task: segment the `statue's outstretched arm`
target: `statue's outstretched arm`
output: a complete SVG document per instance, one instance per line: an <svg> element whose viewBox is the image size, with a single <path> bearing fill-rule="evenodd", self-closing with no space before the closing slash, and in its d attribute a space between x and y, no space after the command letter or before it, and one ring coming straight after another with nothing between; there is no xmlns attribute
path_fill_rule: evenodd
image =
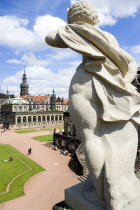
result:
<svg viewBox="0 0 140 210"><path fill-rule="evenodd" d="M51 46L53 47L64 48L68 48L68 47L63 41L60 37L58 33L56 31L48 33L45 39L46 43Z"/></svg>
<svg viewBox="0 0 140 210"><path fill-rule="evenodd" d="M125 51L121 49L121 52L125 57L128 62L128 70L124 78L125 82L128 83L132 83L136 76L137 72L137 65L134 59Z"/></svg>

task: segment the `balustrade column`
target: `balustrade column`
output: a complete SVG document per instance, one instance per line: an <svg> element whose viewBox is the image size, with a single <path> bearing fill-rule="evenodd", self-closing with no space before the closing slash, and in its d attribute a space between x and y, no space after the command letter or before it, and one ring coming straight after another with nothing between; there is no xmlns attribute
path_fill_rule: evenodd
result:
<svg viewBox="0 0 140 210"><path fill-rule="evenodd" d="M15 124L17 124L17 117L15 117Z"/></svg>
<svg viewBox="0 0 140 210"><path fill-rule="evenodd" d="M23 115L21 118L21 124L23 124Z"/></svg>

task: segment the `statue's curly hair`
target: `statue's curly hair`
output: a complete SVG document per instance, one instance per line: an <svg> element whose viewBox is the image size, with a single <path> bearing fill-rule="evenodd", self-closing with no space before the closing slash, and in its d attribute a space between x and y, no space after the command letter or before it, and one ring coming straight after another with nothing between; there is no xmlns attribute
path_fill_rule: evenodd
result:
<svg viewBox="0 0 140 210"><path fill-rule="evenodd" d="M99 20L97 12L95 7L87 2L83 1L80 1L75 3L69 8L68 13L68 23L71 23L79 21L81 22L85 22L93 25L98 24Z"/></svg>

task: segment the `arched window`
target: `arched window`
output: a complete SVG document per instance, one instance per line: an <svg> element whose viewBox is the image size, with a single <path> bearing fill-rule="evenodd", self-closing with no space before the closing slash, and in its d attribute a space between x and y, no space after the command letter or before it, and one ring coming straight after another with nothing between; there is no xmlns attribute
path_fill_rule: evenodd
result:
<svg viewBox="0 0 140 210"><path fill-rule="evenodd" d="M33 122L36 122L36 116L33 116Z"/></svg>
<svg viewBox="0 0 140 210"><path fill-rule="evenodd" d="M23 119L23 123L26 123L26 117L24 115Z"/></svg>
<svg viewBox="0 0 140 210"><path fill-rule="evenodd" d="M51 116L51 121L54 121L54 115Z"/></svg>
<svg viewBox="0 0 140 210"><path fill-rule="evenodd" d="M45 116L43 116L42 119L42 121L45 121Z"/></svg>
<svg viewBox="0 0 140 210"><path fill-rule="evenodd" d="M17 123L21 123L21 117L18 117L17 119Z"/></svg>
<svg viewBox="0 0 140 210"><path fill-rule="evenodd" d="M17 107L15 105L14 110L14 112L17 112Z"/></svg>
<svg viewBox="0 0 140 210"><path fill-rule="evenodd" d="M58 115L55 116L55 121L58 121Z"/></svg>
<svg viewBox="0 0 140 210"><path fill-rule="evenodd" d="M27 110L26 106L24 106L24 112L28 111Z"/></svg>
<svg viewBox="0 0 140 210"><path fill-rule="evenodd" d="M31 116L28 116L28 122L31 122Z"/></svg>
<svg viewBox="0 0 140 210"><path fill-rule="evenodd" d="M62 121L62 115L59 115L59 120Z"/></svg>
<svg viewBox="0 0 140 210"><path fill-rule="evenodd" d="M38 122L41 122L41 116L38 116Z"/></svg>
<svg viewBox="0 0 140 210"><path fill-rule="evenodd" d="M50 121L50 116L47 116L47 121Z"/></svg>
<svg viewBox="0 0 140 210"><path fill-rule="evenodd" d="M22 106L19 106L19 112L22 112Z"/></svg>

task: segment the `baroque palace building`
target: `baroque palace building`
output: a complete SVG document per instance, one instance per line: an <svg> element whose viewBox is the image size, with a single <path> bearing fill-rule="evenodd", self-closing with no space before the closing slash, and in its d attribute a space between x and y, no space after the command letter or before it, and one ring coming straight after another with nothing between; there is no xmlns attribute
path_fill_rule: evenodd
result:
<svg viewBox="0 0 140 210"><path fill-rule="evenodd" d="M14 98L6 100L2 106L2 111L1 109L2 117L4 120L4 126L7 128L16 129L27 128L36 127L40 127L55 124L63 124L63 112L58 112L35 109L29 110L30 104L25 100L19 97L15 97L17 98Z"/></svg>
<svg viewBox="0 0 140 210"><path fill-rule="evenodd" d="M27 128L34 127L46 127L44 126L55 124L55 125L59 124L63 124L63 112L68 110L68 107L69 101L70 100L61 98L59 97L57 98L53 87L53 92L51 96L50 94L43 96L31 96L28 91L29 87L27 80L26 74L24 69L24 73L22 78L22 82L20 86L20 96L14 98L10 98L4 101L1 106L1 113L3 124L6 128L17 129Z"/></svg>

